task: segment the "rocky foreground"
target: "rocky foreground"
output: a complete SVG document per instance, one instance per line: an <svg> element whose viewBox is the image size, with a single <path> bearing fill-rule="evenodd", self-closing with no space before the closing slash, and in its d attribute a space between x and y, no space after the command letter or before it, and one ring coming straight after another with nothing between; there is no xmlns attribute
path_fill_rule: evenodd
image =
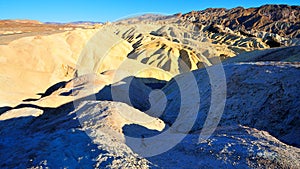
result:
<svg viewBox="0 0 300 169"><path fill-rule="evenodd" d="M170 168L178 167L185 168L213 167L244 168L299 168L300 164L299 138L300 134L299 111L299 85L300 65L296 63L262 62L253 63L237 63L224 66L228 90L225 109L220 122L214 133L206 140L199 141L199 134L203 126L210 104L209 83L204 79L208 78L204 68L193 72L199 86L201 98L201 104L196 122L191 131L181 131L192 119L187 119L177 126L173 126L180 100L174 95L181 94L174 86L174 81L169 82L162 90L168 98L168 103L161 117L152 117L124 103L109 101L102 101L103 94L101 89L96 95L99 101L94 100L88 97L80 100L75 104L71 102L56 108L44 108L31 105L24 105L18 109L26 113L26 108L31 107L36 111L40 109L44 113L37 117L31 116L8 119L0 122L1 128L1 159L8 159L1 161L1 168L35 167L39 166L54 168L62 167L79 168ZM165 132L170 128L174 129L171 136L184 135L183 140L166 152L152 157L142 157L136 152L139 146L150 146L147 142L143 143L142 137L148 137ZM140 145L130 143L126 136L141 138ZM131 100L144 99L142 93L133 93ZM186 108L183 112L185 113L196 104L181 105ZM172 142L172 136L164 141ZM144 106L137 103L136 108ZM5 113L10 113L13 109ZM155 147L159 149L163 147Z"/></svg>
<svg viewBox="0 0 300 169"><path fill-rule="evenodd" d="M0 88L0 168L296 168L300 168L300 85L299 6L267 5L258 8L210 9L168 16L146 15L103 25L45 24L34 21L0 21L0 27Z"/></svg>

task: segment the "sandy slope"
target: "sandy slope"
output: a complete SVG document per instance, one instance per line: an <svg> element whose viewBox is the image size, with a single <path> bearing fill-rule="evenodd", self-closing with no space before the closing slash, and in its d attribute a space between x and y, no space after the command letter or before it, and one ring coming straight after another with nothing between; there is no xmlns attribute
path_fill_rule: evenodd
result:
<svg viewBox="0 0 300 169"><path fill-rule="evenodd" d="M1 66L0 69L1 74L0 79L1 95L0 93L1 106L13 106L19 104L23 99L32 98L38 98L37 93L42 93L50 86L58 82L68 80L73 77L77 61L82 49L87 41L97 30L78 30L74 31L69 31L62 33L54 34L46 36L36 36L26 37L13 41L7 45L0 45L0 62Z"/></svg>
<svg viewBox="0 0 300 169"><path fill-rule="evenodd" d="M289 35L281 32L285 37L262 30L253 33L235 29L234 25L226 27L221 24L204 24L209 18L202 18L198 11L191 14L165 17L161 16L145 16L145 19L130 19L120 22L106 25L98 29L81 29L52 26L50 32L43 32L46 25L34 22L26 23L28 27L18 30L1 28L0 53L0 138L0 168L40 167L101 168L222 168L299 168L299 139L300 134L299 117L299 46L293 46L299 44L299 40L288 37L298 36L298 29ZM31 26L37 26L37 32L42 31L38 36L33 32L23 32ZM208 9L212 15L229 12L222 9ZM269 28L276 33L278 24L274 23ZM271 6L273 8L286 8L294 10L295 7ZM243 12L257 9L232 9ZM264 50L273 46L291 46ZM217 64L224 59L224 68ZM270 10L266 6L259 10ZM164 151L158 155L154 153L158 151ZM256 18L260 13L249 18ZM267 21L263 20L258 25ZM217 95L212 94L217 91Z"/></svg>
<svg viewBox="0 0 300 169"><path fill-rule="evenodd" d="M81 29L48 35L41 35L25 37L15 40L6 45L0 45L0 61L1 67L0 86L2 89L0 97L0 106L15 106L21 103L25 99L31 99L40 98L37 94L42 93L50 86L62 81L67 81L73 78L75 74L78 76L86 74L95 73L99 74L109 71L118 71L131 69L125 76L151 77L162 80L170 80L170 78L178 74L218 63L218 56L222 59L233 56L242 52L255 49L268 48L262 43L260 46L259 38L247 38L243 36L234 34L219 34L207 32L206 28L197 29L196 25L188 24L173 24L175 23L163 24L159 22L156 24L151 24L143 23L130 25L118 24L110 24L104 26L100 29ZM121 77L114 77L114 82L121 80Z"/></svg>

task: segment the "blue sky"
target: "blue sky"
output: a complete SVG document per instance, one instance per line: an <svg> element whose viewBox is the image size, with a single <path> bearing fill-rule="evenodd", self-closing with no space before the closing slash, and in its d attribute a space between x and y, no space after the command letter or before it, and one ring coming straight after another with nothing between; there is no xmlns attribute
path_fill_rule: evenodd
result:
<svg viewBox="0 0 300 169"><path fill-rule="evenodd" d="M108 21L114 21L121 18L139 14L149 13L172 14L180 12L185 13L194 10L201 10L210 7L221 7L230 8L238 6L249 7L256 7L265 4L279 4L300 5L300 0L231 0L214 0L210 1L190 0L47 0L43 1L39 0L0 0L0 19L28 19L39 20L45 22L60 22L83 21L99 21L103 22Z"/></svg>

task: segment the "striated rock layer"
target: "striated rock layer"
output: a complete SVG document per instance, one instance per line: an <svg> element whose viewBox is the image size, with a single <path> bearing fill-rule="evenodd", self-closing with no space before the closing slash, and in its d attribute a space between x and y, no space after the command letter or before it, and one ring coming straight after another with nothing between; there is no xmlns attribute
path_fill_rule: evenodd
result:
<svg viewBox="0 0 300 169"><path fill-rule="evenodd" d="M267 5L258 8L210 9L168 16L148 15L122 20L115 23L103 25L81 22L67 24L43 23L28 20L0 21L0 139L0 168L296 168L300 168L300 142L299 91L300 85L299 6Z"/></svg>

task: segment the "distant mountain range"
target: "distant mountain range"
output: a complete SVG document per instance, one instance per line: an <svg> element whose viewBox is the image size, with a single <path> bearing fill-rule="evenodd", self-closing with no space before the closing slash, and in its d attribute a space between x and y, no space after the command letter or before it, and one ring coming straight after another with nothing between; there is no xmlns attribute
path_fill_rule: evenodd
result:
<svg viewBox="0 0 300 169"><path fill-rule="evenodd" d="M238 7L230 9L222 8L208 8L204 10L196 11L192 11L185 14L179 13L172 15L150 14L146 14L142 15L119 20L115 22L126 24L141 22L151 22L155 21L168 22L190 22L196 25L198 24L203 25L211 25L213 31L222 32L222 29L228 28L234 31L239 31L243 34L249 36L256 37L258 32L266 32L276 34L283 37L294 38L300 38L300 6L278 5L263 5L265 6L249 8ZM46 24L61 24L84 25L104 24L104 22L92 21L75 21L66 23L58 22L43 22Z"/></svg>
<svg viewBox="0 0 300 169"><path fill-rule="evenodd" d="M76 21L72 22L65 22L67 23L59 22L44 22L44 24L73 24L78 25L76 24L83 25L91 25L98 24L102 24L105 22L101 22L89 21Z"/></svg>
<svg viewBox="0 0 300 169"><path fill-rule="evenodd" d="M83 21L64 23L48 22L44 23L30 20L0 20L0 168L166 168L283 168L300 169L300 78L300 7L284 5L265 5L257 8L247 8L239 7L231 9L213 8L181 14L167 15L147 14L110 23Z"/></svg>
<svg viewBox="0 0 300 169"><path fill-rule="evenodd" d="M185 14L179 13L172 15L168 16L149 14L144 15L123 20L118 22L125 23L133 23L142 21L146 21L179 22L183 23L190 22L196 25L211 25L215 30L219 32L223 29L228 28L234 31L239 31L243 34L249 36L256 36L257 31L260 31L277 34L283 37L296 38L300 38L300 6L278 5L264 5L264 6L252 8L248 8L238 7L230 9L222 8L208 8L204 10L196 11L192 11ZM216 27L222 27L220 29Z"/></svg>
<svg viewBox="0 0 300 169"><path fill-rule="evenodd" d="M281 36L290 37L300 38L300 6L276 5L266 5L256 8L250 8L246 9L242 7L232 8L234 9L216 8L209 8L205 10L201 11L193 11L189 13L180 16L180 19L184 20L188 20L194 23L209 24L215 24L224 26L229 28L233 30L250 31L250 32L254 30L263 31L277 34Z"/></svg>

